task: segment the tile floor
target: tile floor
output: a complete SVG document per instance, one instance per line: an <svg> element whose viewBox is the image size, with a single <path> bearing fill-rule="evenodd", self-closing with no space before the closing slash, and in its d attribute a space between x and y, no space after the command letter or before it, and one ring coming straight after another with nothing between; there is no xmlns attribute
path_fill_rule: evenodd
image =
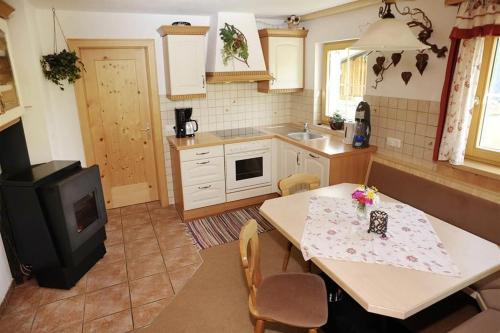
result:
<svg viewBox="0 0 500 333"><path fill-rule="evenodd" d="M0 332L46 332L50 333L97 332L116 333L129 332L149 324L173 298L195 272L201 264L202 260L186 229L173 207L161 208L157 201L108 211L107 238L106 242L107 254L70 290L62 290L41 288L32 280L15 288L8 299L6 308L0 317Z"/></svg>

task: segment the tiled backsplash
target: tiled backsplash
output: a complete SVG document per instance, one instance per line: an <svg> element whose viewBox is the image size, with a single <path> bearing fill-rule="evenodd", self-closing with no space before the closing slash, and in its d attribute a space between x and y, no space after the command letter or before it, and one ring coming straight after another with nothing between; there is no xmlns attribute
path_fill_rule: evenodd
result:
<svg viewBox="0 0 500 333"><path fill-rule="evenodd" d="M371 142L379 147L380 151L386 151L398 153L418 159L422 159L426 161L431 161L433 152L439 113L439 102L376 96L365 96L365 100L370 104L372 111L372 135ZM401 140L401 148L395 148L387 145L387 138L393 138Z"/></svg>
<svg viewBox="0 0 500 333"><path fill-rule="evenodd" d="M175 107L193 107L193 113L192 118L198 121L200 132L246 127L261 126L291 122L291 116L294 111L292 95L265 94L257 92L257 83L239 83L237 84L223 84L207 85L207 99L172 102L165 96L160 96L160 106L164 138L165 161L167 172L167 181L169 201L173 203L173 192L172 175L169 146L166 137L174 134L175 117L174 112Z"/></svg>

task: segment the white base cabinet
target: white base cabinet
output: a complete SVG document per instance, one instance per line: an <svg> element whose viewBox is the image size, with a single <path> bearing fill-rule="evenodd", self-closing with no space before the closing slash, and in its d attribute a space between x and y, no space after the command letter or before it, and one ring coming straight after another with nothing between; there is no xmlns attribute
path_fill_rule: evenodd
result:
<svg viewBox="0 0 500 333"><path fill-rule="evenodd" d="M281 145L279 171L279 179L282 179L297 173L305 173L317 175L320 179L321 187L329 186L330 163L329 159L296 146L282 141Z"/></svg>
<svg viewBox="0 0 500 333"><path fill-rule="evenodd" d="M184 206L184 210L189 210L208 206L226 202L226 191L224 161L224 150L222 145L210 147L186 150L180 151L180 158L183 200Z"/></svg>

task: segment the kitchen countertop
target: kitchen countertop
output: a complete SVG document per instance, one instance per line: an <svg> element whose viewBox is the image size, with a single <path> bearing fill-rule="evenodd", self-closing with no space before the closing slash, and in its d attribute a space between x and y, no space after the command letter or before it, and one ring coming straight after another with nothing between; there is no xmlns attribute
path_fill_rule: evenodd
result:
<svg viewBox="0 0 500 333"><path fill-rule="evenodd" d="M311 132L321 134L323 138L301 141L293 140L286 135L292 132L302 132L304 128L296 124L289 123L271 126L255 127L258 131L247 131L238 129L223 131L205 132L197 133L194 137L178 138L171 136L167 138L171 146L178 150L204 147L266 139L277 138L286 142L311 151L328 158L336 157L346 155L374 152L377 150L377 146L371 146L365 149L356 149L342 142L342 137L334 134L329 134L328 131L312 129ZM223 132L230 134L226 136Z"/></svg>

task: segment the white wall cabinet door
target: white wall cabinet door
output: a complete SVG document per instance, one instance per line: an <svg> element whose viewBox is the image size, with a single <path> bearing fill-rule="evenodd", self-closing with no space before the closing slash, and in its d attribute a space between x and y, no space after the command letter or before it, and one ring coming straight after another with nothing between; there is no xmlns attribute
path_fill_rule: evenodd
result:
<svg viewBox="0 0 500 333"><path fill-rule="evenodd" d="M270 75L275 79L270 82L271 89L296 89L303 88L303 77L304 71L303 67L304 55L304 38L286 37L269 37L269 69Z"/></svg>
<svg viewBox="0 0 500 333"><path fill-rule="evenodd" d="M321 187L325 187L329 185L329 175L330 161L326 158L314 153L304 150L303 149L302 154L303 159L302 164L304 173L311 174L315 175L319 177L321 181L320 180Z"/></svg>

